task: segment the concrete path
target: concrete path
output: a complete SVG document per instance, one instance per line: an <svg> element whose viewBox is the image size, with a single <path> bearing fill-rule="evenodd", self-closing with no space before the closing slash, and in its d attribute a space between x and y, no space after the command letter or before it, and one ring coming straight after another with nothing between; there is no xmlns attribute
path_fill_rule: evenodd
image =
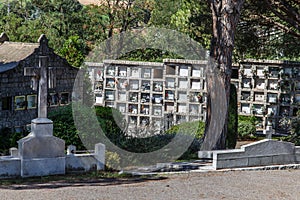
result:
<svg viewBox="0 0 300 200"><path fill-rule="evenodd" d="M300 200L300 170L267 170L265 171L230 171L198 173L194 172L179 174L175 174L161 175L157 177L143 179L129 180L89 180L70 183L62 181L57 181L44 184L30 184L3 186L0 187L0 199L3 200L59 200L73 200L77 199L88 200L146 200L174 200L213 199L218 200L222 199L253 200L257 199L262 200L266 199L275 200L282 200L286 199L291 200Z"/></svg>

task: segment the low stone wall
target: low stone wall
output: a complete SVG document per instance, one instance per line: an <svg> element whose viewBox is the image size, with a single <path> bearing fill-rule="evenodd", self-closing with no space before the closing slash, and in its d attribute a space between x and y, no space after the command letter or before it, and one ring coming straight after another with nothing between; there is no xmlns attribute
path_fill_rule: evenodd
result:
<svg viewBox="0 0 300 200"><path fill-rule="evenodd" d="M100 170L104 168L99 167L99 162L95 158L93 154L73 154L71 155L67 155L66 158L66 171L69 172L87 171L99 169Z"/></svg>
<svg viewBox="0 0 300 200"><path fill-rule="evenodd" d="M295 148L295 152L296 162L299 163L300 163L300 146L296 146Z"/></svg>
<svg viewBox="0 0 300 200"><path fill-rule="evenodd" d="M21 174L21 160L20 158L16 158L9 156L3 156L1 157L0 158L0 178L6 178L15 177L19 177Z"/></svg>
<svg viewBox="0 0 300 200"><path fill-rule="evenodd" d="M105 164L105 145L100 143L95 145L95 153L79 154L75 154L76 150L76 147L72 145L68 147L68 150L66 158L66 171L68 172L81 171L100 170L104 170Z"/></svg>
<svg viewBox="0 0 300 200"><path fill-rule="evenodd" d="M95 145L95 153L77 154L72 153L73 151L68 148L68 154L64 157L60 158L65 162L65 173L72 172L84 172L92 170L104 170L105 162L105 145L100 143ZM18 154L16 154L17 149L13 147L13 151L11 151L11 156L4 156L0 157L0 179L7 178L21 177L22 175L21 159ZM51 166L51 162L56 161L57 163L57 159L50 160L48 158L49 162L47 165L50 168L46 169L49 171L53 170ZM39 161L37 159L28 160L29 163L35 164ZM71 149L75 147L73 146Z"/></svg>
<svg viewBox="0 0 300 200"><path fill-rule="evenodd" d="M288 142L266 139L260 141L249 144L243 146L239 149L229 150L213 151L203 152L199 152L199 157L205 155L209 158L213 158L213 168L216 169L228 168L249 167L260 166L273 165L277 165L296 164L300 163L300 147L296 147L293 143Z"/></svg>

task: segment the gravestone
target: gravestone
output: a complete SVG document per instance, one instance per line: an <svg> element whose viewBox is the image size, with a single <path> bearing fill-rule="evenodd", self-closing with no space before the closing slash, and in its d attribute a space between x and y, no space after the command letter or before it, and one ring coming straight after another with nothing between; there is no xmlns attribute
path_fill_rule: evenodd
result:
<svg viewBox="0 0 300 200"><path fill-rule="evenodd" d="M272 135L276 132L275 131L272 127L272 123L268 122L267 126L265 130L262 132L266 135L266 139L272 139Z"/></svg>
<svg viewBox="0 0 300 200"><path fill-rule="evenodd" d="M19 153L21 161L21 177L38 176L61 174L65 174L65 152L64 154L65 143L63 140L53 136L53 122L47 118L48 75L48 57L47 55L49 51L47 43L48 41L44 34L39 39L40 46L39 51L39 67L24 68L24 76L34 76L38 81L38 118L32 120L31 127L31 133L27 136L18 141Z"/></svg>

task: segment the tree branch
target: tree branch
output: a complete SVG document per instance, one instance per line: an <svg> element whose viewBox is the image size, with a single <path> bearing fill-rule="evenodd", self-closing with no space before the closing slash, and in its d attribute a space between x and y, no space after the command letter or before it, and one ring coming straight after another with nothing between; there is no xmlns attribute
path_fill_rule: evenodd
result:
<svg viewBox="0 0 300 200"><path fill-rule="evenodd" d="M264 23L264 25L268 25L270 23L272 24L281 30L283 30L283 31L292 35L298 38L300 38L300 33L297 32L293 30L287 26L272 19L271 18L264 15L253 15L251 16L255 18L255 19L259 19L263 18L267 23ZM264 22L258 22L261 24Z"/></svg>
<svg viewBox="0 0 300 200"><path fill-rule="evenodd" d="M298 23L294 20L288 16L285 16L277 10L278 8L280 11L284 11L278 7L280 7L277 3L277 7L274 1L273 3L273 0L265 0L265 1L267 4L270 10L278 17L282 20L286 22L296 29L300 31L300 27ZM286 12L285 14L287 15ZM275 9L276 7L277 9Z"/></svg>

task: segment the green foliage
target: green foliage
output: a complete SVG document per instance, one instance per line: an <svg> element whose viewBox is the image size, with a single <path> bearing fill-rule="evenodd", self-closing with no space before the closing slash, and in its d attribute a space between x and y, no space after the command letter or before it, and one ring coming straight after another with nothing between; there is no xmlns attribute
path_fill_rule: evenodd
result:
<svg viewBox="0 0 300 200"><path fill-rule="evenodd" d="M192 122L185 122L178 125L176 125L172 126L169 130L166 131L167 134L179 133L192 135L193 136L197 139L201 139L204 133L204 131L205 123L201 121L194 121Z"/></svg>
<svg viewBox="0 0 300 200"><path fill-rule="evenodd" d="M4 129L1 129L0 134L1 146L0 151L0 155L3 154L1 155L5 155L7 154L9 149L11 146L10 138L12 134L11 129L7 128L2 128Z"/></svg>
<svg viewBox="0 0 300 200"><path fill-rule="evenodd" d="M237 93L236 88L234 84L231 84L230 93L230 98L228 112L228 123L227 127L228 129L226 141L227 145L227 148L234 149L236 145L238 133L238 117L237 98Z"/></svg>
<svg viewBox="0 0 300 200"><path fill-rule="evenodd" d="M107 171L111 171L115 169L119 169L120 167L120 156L115 152L106 151L105 156L105 168Z"/></svg>
<svg viewBox="0 0 300 200"><path fill-rule="evenodd" d="M198 122L200 121L182 123L182 124L174 126L164 134L155 135L151 137L143 138L132 137L125 134L125 122L121 113L113 108L107 107L97 107L95 109L95 113L97 117L97 120L103 132L108 139L117 146L130 152L142 153L151 152L160 149L169 143L174 138L176 134L184 134L195 138L189 149L180 159L186 159L195 156L200 146L202 137L204 130L204 122ZM93 149L94 145L99 142L103 142L103 137L99 135L98 125L93 124L88 116L90 115L90 109L81 108L80 113L75 113L75 117L81 114L82 120L77 124L81 127L88 127L85 132L85 128L76 130L72 115L72 109L71 104L67 106L61 107L49 113L49 117L54 123L54 135L65 140L66 145L75 145L78 150ZM112 155L112 163L115 163L114 155ZM92 141L87 141L91 138ZM87 143L90 146L86 146ZM82 141L84 141L84 146Z"/></svg>
<svg viewBox="0 0 300 200"><path fill-rule="evenodd" d="M300 111L298 111L296 116L291 119L291 135L284 138L282 138L286 141L292 142L296 144L295 145L299 146L300 144Z"/></svg>
<svg viewBox="0 0 300 200"><path fill-rule="evenodd" d="M197 158L198 151L199 151L201 146L202 140L203 134L204 136L205 123L201 121L196 121L192 122L185 122L178 125L176 125L172 127L168 130L167 129L166 134L183 134L194 137L194 139L192 143L188 149L179 159L187 160L189 159L193 159Z"/></svg>
<svg viewBox="0 0 300 200"><path fill-rule="evenodd" d="M183 58L171 52L162 51L162 50L147 48L149 49L138 49L134 51L128 53L119 58L119 59L124 60L140 61L157 62L161 62L164 60L162 59L168 58L181 59Z"/></svg>
<svg viewBox="0 0 300 200"><path fill-rule="evenodd" d="M210 9L206 0L182 0L180 8L171 16L171 23L179 31L188 35L196 41L200 43L204 48L209 49L210 45L211 35L212 31L211 26L211 13Z"/></svg>
<svg viewBox="0 0 300 200"><path fill-rule="evenodd" d="M1 140L0 147L0 155L8 155L9 151L9 148L16 147L18 147L17 141L19 140L28 134L28 132L24 130L23 132L19 133L14 131L10 128L2 128L0 131L0 142Z"/></svg>
<svg viewBox="0 0 300 200"><path fill-rule="evenodd" d="M11 41L30 42L37 42L37 40L41 34L45 34L49 40L49 45L57 52L63 56L72 64L78 67L87 53L88 47L91 48L92 40L103 39L102 35L104 35L102 24L102 18L98 18L94 19L94 17L89 10L89 7L85 8L78 1L72 0L43 1L37 0L32 0L30 1L25 1L21 4L16 1L11 1L11 9L9 15L7 12L7 7L3 6L0 10L0 32L6 32L10 38ZM71 48L68 50L65 48Z"/></svg>
<svg viewBox="0 0 300 200"><path fill-rule="evenodd" d="M154 26L173 29L179 31L188 35L204 47L208 49L210 45L211 35L211 12L208 4L206 0L202 0L198 1L194 0L168 0L164 1L156 0L136 0L132 3L127 4L122 1L114 1L110 0L99 6L92 5L86 6L82 6L77 0L57 0L53 1L35 0L26 0L22 1L14 0L10 0L10 13L7 12L8 8L6 2L0 4L0 32L6 32L12 41L29 42L36 42L38 37L42 34L46 34L49 39L49 44L55 51L66 57L71 64L78 66L82 59L95 45L116 34L138 27ZM253 58L300 60L299 35L299 31L288 22L281 19L270 9L264 9L268 7L265 1L254 1L246 0L235 39L235 51L234 55L236 59ZM173 56L172 54L163 52L161 57L159 51L139 50L134 54L125 55L126 59L135 60L141 60L158 61L166 56ZM278 23L287 28L284 32L281 30L270 21ZM285 7L280 4L273 4L274 8L281 13L279 7ZM299 5L291 4L296 13L299 13ZM78 43L69 39L77 36L82 40ZM65 48L71 44L71 50L67 53ZM79 43L84 44L86 48L77 47ZM287 1L289 5L291 1Z"/></svg>
<svg viewBox="0 0 300 200"><path fill-rule="evenodd" d="M238 138L243 140L244 139L250 139L254 137L256 133L256 127L255 125L257 121L255 117L251 116L252 117L244 116L239 116L238 119Z"/></svg>
<svg viewBox="0 0 300 200"><path fill-rule="evenodd" d="M194 0L170 0L162 1L156 0L151 13L151 18L149 24L158 27L163 27L173 29L179 31L188 35L193 39L201 44L203 47L208 49L210 45L211 33L211 13L208 5L205 0L198 1Z"/></svg>
<svg viewBox="0 0 300 200"><path fill-rule="evenodd" d="M240 115L239 114L238 119L239 122L243 121L247 121L251 123L251 124L255 126L257 123L257 118L254 116L248 116Z"/></svg>
<svg viewBox="0 0 300 200"><path fill-rule="evenodd" d="M75 145L78 150L85 150L85 148L82 143L77 130L75 126L74 121L72 115L72 106L70 105L66 105L68 106L63 106L49 112L48 117L50 119L53 121L53 135L64 140L65 140L65 142L66 146L71 145Z"/></svg>
<svg viewBox="0 0 300 200"><path fill-rule="evenodd" d="M89 6L85 6L82 11L83 12L82 17L82 34L79 35L86 41L86 42L89 48L92 48L95 43L101 41L102 41L107 38L107 30L106 28L109 22L109 19L106 13L103 13L101 7L91 5Z"/></svg>
<svg viewBox="0 0 300 200"><path fill-rule="evenodd" d="M298 116L293 117L291 120L291 133L296 135L300 136L300 110L298 110L297 115Z"/></svg>
<svg viewBox="0 0 300 200"><path fill-rule="evenodd" d="M250 58L263 59L269 59L294 60L300 61L300 55L299 40L300 34L299 29L296 24L300 22L294 16L299 15L300 8L299 4L293 3L293 0L281 1L272 1L268 0L262 1L256 1L246 0L244 6L243 11L241 14L241 18L236 35L235 56L237 60Z"/></svg>
<svg viewBox="0 0 300 200"><path fill-rule="evenodd" d="M75 35L77 36L70 36L65 42L59 52L62 57L66 58L69 63L73 66L76 67L80 67L82 64L85 58L84 54L86 54L86 46L83 40L79 38L79 36Z"/></svg>
<svg viewBox="0 0 300 200"><path fill-rule="evenodd" d="M154 26L159 27L171 28L171 29L175 28L173 24L171 24L171 18L177 11L180 7L181 5L180 1L176 0L167 0L163 1L159 0L154 0L154 3L153 8L151 12L151 18L149 24Z"/></svg>

